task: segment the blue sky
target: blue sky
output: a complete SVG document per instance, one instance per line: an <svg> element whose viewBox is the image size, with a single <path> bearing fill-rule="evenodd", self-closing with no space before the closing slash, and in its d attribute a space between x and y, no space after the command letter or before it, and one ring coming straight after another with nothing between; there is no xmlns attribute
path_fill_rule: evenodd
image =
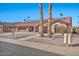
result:
<svg viewBox="0 0 79 59"><path fill-rule="evenodd" d="M40 19L39 4L37 3L0 3L0 21L5 22L23 22L25 18L28 22L28 20L27 16L30 16L30 20L39 20ZM74 26L79 25L78 22L79 24L79 16L78 18L79 14L79 4L77 3L53 3L52 6L52 16L53 18L57 18L68 17L68 16L72 17L72 21L74 21L72 23ZM44 3L43 2L43 7L44 19L47 19L48 17L48 4ZM60 13L63 13L63 16L60 16Z"/></svg>

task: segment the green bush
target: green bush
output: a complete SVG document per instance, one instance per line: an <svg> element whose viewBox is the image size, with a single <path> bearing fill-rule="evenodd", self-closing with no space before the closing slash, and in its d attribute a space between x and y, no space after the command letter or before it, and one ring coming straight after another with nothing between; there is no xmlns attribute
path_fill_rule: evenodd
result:
<svg viewBox="0 0 79 59"><path fill-rule="evenodd" d="M59 31L63 36L65 32L66 33L67 33L67 29L65 27L61 26L60 28L59 26Z"/></svg>

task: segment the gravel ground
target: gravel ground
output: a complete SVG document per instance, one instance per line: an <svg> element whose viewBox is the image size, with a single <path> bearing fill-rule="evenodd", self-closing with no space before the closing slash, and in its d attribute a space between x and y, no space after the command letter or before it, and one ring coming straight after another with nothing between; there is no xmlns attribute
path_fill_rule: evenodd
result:
<svg viewBox="0 0 79 59"><path fill-rule="evenodd" d="M50 38L46 37L42 38L43 37L36 37L34 38L28 39L27 41L37 42L47 44L51 44L58 45L62 45L60 46L64 45L64 39L60 37L54 37Z"/></svg>

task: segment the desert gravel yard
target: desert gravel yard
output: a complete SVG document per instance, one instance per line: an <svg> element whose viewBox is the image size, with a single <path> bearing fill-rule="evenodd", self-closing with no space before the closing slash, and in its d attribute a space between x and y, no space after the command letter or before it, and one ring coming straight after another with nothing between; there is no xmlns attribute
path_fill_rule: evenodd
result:
<svg viewBox="0 0 79 59"><path fill-rule="evenodd" d="M32 38L25 41L29 41L41 43L48 44L61 45L61 46L64 45L64 39L61 37L51 37L53 38L43 37L44 38L40 37L34 37L36 38Z"/></svg>

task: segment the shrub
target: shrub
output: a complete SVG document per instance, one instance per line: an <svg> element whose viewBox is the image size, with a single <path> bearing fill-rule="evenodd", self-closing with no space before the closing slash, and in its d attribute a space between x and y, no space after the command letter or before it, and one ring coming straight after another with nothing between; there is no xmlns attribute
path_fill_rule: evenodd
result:
<svg viewBox="0 0 79 59"><path fill-rule="evenodd" d="M62 26L60 28L59 26L59 31L63 36L65 32L66 33L67 33L67 29L63 26Z"/></svg>

